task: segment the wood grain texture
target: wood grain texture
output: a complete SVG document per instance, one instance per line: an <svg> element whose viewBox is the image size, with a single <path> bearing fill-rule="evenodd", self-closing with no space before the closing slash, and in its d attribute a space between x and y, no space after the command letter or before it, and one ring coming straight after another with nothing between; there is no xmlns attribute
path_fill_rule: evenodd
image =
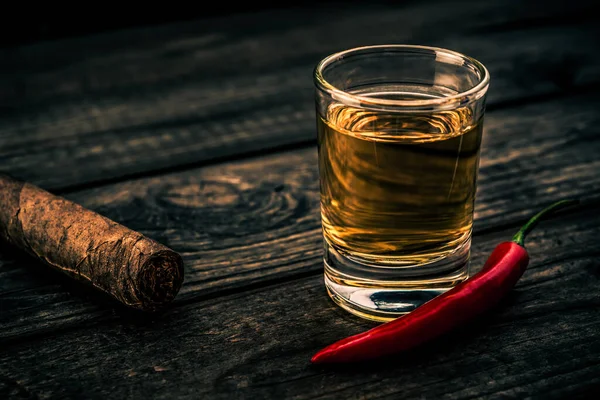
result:
<svg viewBox="0 0 600 400"><path fill-rule="evenodd" d="M435 3L394 5L388 4L363 5L356 3L339 8L307 8L261 12L254 15L209 19L157 28L127 31L0 50L0 107L4 111L0 120L0 170L49 189L64 189L158 172L251 153L315 140L312 76L312 68L321 57L338 50L365 44L391 42L428 44L451 48L478 58L488 66L493 77L489 97L490 107L520 99L567 92L598 84L600 55L588 49L596 47L599 30L593 23L573 25L590 19L588 7L552 2L541 8L516 2L467 2L445 7ZM502 30L502 26L514 24L521 29ZM439 34L439 26L452 26Z"/></svg>
<svg viewBox="0 0 600 400"><path fill-rule="evenodd" d="M183 256L186 268L185 282L174 304L179 307L204 299L317 273L322 270L317 161L315 148L301 150L123 183L70 194L68 198L170 247ZM541 207L559 199L580 196L587 202L600 199L599 161L597 155L600 151L598 101L592 94L517 108L489 112L485 124L475 223L475 236L502 226L515 226ZM0 270L0 323L3 327L0 340L6 343L56 329L63 329L114 317L115 309L104 306L49 274L27 259L16 260L7 249Z"/></svg>
<svg viewBox="0 0 600 400"><path fill-rule="evenodd" d="M596 248L600 218L597 210L583 209L560 214L540 224L526 242L533 261L511 295L497 309L453 334L420 349L392 359L350 368L322 368L309 365L310 356L318 349L338 339L374 326L342 311L327 298L321 275L181 307L161 319L149 321L123 320L3 348L0 354L0 392L39 398L232 398L402 398L406 399L439 398L457 399L506 397L556 399L588 395L600 385L600 322L598 318L600 274ZM514 229L479 236L474 244L473 263L479 267L497 243L512 236Z"/></svg>

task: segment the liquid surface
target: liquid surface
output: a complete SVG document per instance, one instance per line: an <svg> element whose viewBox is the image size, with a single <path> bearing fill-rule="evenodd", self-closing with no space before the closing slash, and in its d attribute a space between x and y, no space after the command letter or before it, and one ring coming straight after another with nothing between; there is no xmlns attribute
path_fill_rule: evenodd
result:
<svg viewBox="0 0 600 400"><path fill-rule="evenodd" d="M475 121L469 108L441 112L405 114L367 110L340 104L332 104L318 122L319 162L323 230L327 243L343 256L377 265L404 267L426 264L442 259L470 239L482 129L482 121ZM417 93L411 98L422 97Z"/></svg>

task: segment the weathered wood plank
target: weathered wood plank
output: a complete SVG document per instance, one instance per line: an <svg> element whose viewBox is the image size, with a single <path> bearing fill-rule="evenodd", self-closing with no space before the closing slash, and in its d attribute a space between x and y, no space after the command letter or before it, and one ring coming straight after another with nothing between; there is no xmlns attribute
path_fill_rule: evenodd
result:
<svg viewBox="0 0 600 400"><path fill-rule="evenodd" d="M532 27L567 27L587 21L591 4L571 1L568 8L559 2L546 2L543 8L533 4L523 4L517 0L480 2L474 1L458 1L448 8L446 1L434 0L426 3L380 4L365 4L348 2L341 8L326 3L277 11L270 10L249 14L230 14L221 18L208 18L173 24L120 31L0 50L4 63L0 65L4 90L1 104L6 107L29 106L40 103L51 104L60 97L129 92L160 83L164 85L178 79L190 79L190 75L197 75L196 79L209 81L217 77L246 76L267 69L274 70L296 65L299 58L309 55L322 56L334 49L338 41L348 41L349 33L356 45L369 43L371 39L400 39L433 38L438 41L458 35L501 31L502 26L509 26L511 31ZM453 30L442 29L438 24L458 20L462 23L453 25ZM374 20L380 29L373 30ZM527 26L515 27L519 23Z"/></svg>
<svg viewBox="0 0 600 400"><path fill-rule="evenodd" d="M150 29L141 29L0 51L0 103L5 115L0 121L0 169L53 190L89 183L123 179L170 168L179 168L260 150L313 141L315 137L313 95L311 72L317 61L330 52L361 44L391 42L423 43L453 48L478 58L488 66L493 76L489 106L531 96L560 93L599 83L600 55L590 51L599 32L595 24L571 26L568 18L584 20L588 8L574 6L566 10L553 3L542 8L506 4L502 2L470 2L454 7L419 4L365 6L358 3L339 9L310 10L306 9L258 13L251 19L239 16L226 23L221 19ZM529 31L502 31L496 27L510 21L529 21L538 21L536 29ZM566 26L544 25L544 18L552 18L562 15ZM440 26L453 26L440 34Z"/></svg>
<svg viewBox="0 0 600 400"><path fill-rule="evenodd" d="M69 198L149 236L182 253L186 266L186 279L175 304L181 306L186 303L309 274L318 274L322 267L317 165L315 148L301 150L134 181L70 194ZM476 235L497 226L512 225L523 220L540 207L562 198L580 196L586 200L600 198L599 161L597 155L600 151L598 101L593 94L511 109L491 111L486 119L475 223ZM27 259L14 260L7 251L0 266L0 341L8 342L42 332L113 317L114 309L97 305L96 299L85 300L86 295Z"/></svg>
<svg viewBox="0 0 600 400"><path fill-rule="evenodd" d="M537 228L526 243L532 258L530 267L506 301L483 318L446 337L419 350L385 361L346 368L333 369L309 366L309 358L316 350L333 341L373 326L340 310L328 300L320 275L179 308L160 319L150 321L125 319L52 337L46 337L2 349L0 356L0 388L4 393L23 394L39 398L76 398L82 396L93 398L277 398L445 398L456 399L512 397L559 398L585 394L600 384L599 278L596 245L600 230L598 209L559 214ZM474 244L473 263L479 267L497 243L512 236L514 229L479 236Z"/></svg>

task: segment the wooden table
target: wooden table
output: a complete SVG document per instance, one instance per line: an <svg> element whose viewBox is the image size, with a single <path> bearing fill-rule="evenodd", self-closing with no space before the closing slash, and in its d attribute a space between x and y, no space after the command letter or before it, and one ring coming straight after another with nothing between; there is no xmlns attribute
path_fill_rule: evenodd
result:
<svg viewBox="0 0 600 400"><path fill-rule="evenodd" d="M4 247L0 256L0 398L258 398L432 398L587 398L600 387L600 264L597 260L600 231L600 82L599 21L589 3L568 2L474 1L455 3L429 2L314 4L126 30L0 49L0 170L64 196L166 244L183 255L186 269L184 285L169 311L152 318L135 318L28 258ZM324 289L312 73L316 61L332 52L360 45L391 42L434 45L461 51L482 61L491 71L473 239L473 267L477 270L497 242L509 238L532 213L560 198L580 197L582 204L543 223L528 237L531 265L507 300L491 313L421 350L381 363L334 369L310 366L310 355L331 342L374 326L337 308L329 299Z"/></svg>

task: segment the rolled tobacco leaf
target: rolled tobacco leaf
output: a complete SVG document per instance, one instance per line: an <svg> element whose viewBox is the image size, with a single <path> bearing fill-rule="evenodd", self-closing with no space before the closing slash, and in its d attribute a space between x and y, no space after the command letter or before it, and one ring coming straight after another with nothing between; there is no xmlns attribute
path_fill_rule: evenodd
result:
<svg viewBox="0 0 600 400"><path fill-rule="evenodd" d="M177 294L183 282L184 270L181 256L169 248L143 235L62 197L50 193L34 185L0 174L0 239L23 250L48 265L78 280L83 281L106 293L127 306L144 311L156 311L171 302Z"/></svg>

